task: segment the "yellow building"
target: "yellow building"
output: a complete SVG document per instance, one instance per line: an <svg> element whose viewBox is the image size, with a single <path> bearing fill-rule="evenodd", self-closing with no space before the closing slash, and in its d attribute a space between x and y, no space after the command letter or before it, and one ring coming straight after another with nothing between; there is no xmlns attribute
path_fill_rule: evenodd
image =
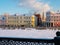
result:
<svg viewBox="0 0 60 45"><path fill-rule="evenodd" d="M31 23L32 27L35 27L35 22L36 24L35 20L35 16L33 14L31 17Z"/></svg>

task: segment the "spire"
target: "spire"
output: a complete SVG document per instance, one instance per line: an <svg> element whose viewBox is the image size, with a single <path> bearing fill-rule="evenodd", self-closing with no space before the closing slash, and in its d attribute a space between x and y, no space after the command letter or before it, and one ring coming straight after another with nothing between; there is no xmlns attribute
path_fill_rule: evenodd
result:
<svg viewBox="0 0 60 45"><path fill-rule="evenodd" d="M43 13L42 16L43 14L42 18L44 21L44 11Z"/></svg>

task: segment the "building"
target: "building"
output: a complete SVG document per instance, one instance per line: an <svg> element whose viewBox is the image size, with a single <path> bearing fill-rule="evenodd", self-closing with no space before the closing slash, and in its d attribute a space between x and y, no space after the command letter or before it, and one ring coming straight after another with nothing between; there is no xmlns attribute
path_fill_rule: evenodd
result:
<svg viewBox="0 0 60 45"><path fill-rule="evenodd" d="M7 15L6 18L6 26L12 26L10 27L14 26L17 26L18 22L18 17L17 17L14 15Z"/></svg>
<svg viewBox="0 0 60 45"><path fill-rule="evenodd" d="M41 27L42 25L41 15L39 14L35 14L36 18L36 26L37 26Z"/></svg>
<svg viewBox="0 0 60 45"><path fill-rule="evenodd" d="M31 25L32 27L36 27L37 25L37 19L35 15L32 15L31 18Z"/></svg>
<svg viewBox="0 0 60 45"><path fill-rule="evenodd" d="M42 23L42 27L46 27L46 13L44 12L42 12L41 17Z"/></svg>
<svg viewBox="0 0 60 45"><path fill-rule="evenodd" d="M18 18L18 25L21 27L31 27L31 16L23 15L19 15Z"/></svg>
<svg viewBox="0 0 60 45"><path fill-rule="evenodd" d="M52 20L51 20L53 15L51 15L55 13L49 11L47 12L46 13L46 27L53 27L53 23Z"/></svg>
<svg viewBox="0 0 60 45"><path fill-rule="evenodd" d="M47 27L58 27L56 26L60 27L60 13L48 12L47 11L46 16Z"/></svg>
<svg viewBox="0 0 60 45"><path fill-rule="evenodd" d="M7 14L5 14L1 16L0 17L1 17L0 22L0 27L2 25L6 27L33 27L42 26L40 14L30 15L32 16L28 15L21 15L13 14L15 15L10 15L6 13Z"/></svg>
<svg viewBox="0 0 60 45"><path fill-rule="evenodd" d="M57 27L60 27L60 13L55 13L51 15L51 22L53 22L53 26L55 27L59 26Z"/></svg>
<svg viewBox="0 0 60 45"><path fill-rule="evenodd" d="M0 15L0 26L4 26L6 23L6 17L4 15Z"/></svg>
<svg viewBox="0 0 60 45"><path fill-rule="evenodd" d="M42 12L41 17L42 22L46 22L46 12Z"/></svg>
<svg viewBox="0 0 60 45"><path fill-rule="evenodd" d="M36 25L36 18L33 14L32 16L28 15L15 15L17 14L13 15L6 15L5 13L4 17L5 15L5 26L10 27L35 27ZM2 23L2 22L1 21L1 23Z"/></svg>

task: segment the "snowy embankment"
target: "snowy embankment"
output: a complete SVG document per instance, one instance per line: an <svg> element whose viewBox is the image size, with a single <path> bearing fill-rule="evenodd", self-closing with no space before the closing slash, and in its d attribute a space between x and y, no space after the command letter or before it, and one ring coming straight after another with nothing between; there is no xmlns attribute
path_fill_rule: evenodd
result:
<svg viewBox="0 0 60 45"><path fill-rule="evenodd" d="M26 30L18 29L14 29L16 30L10 29L11 30L7 29L0 29L0 37L7 37L20 38L39 38L37 39L41 38L39 39L44 38L44 39L47 38L49 39L50 37L51 39L55 37L56 36L56 32L59 30L37 30L33 29L29 30L24 29Z"/></svg>

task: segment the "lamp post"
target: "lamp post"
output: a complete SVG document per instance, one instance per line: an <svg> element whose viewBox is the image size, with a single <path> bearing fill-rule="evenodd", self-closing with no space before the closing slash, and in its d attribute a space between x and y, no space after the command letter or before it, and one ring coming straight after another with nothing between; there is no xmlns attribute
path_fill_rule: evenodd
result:
<svg viewBox="0 0 60 45"><path fill-rule="evenodd" d="M57 23L57 30L58 28L58 21Z"/></svg>
<svg viewBox="0 0 60 45"><path fill-rule="evenodd" d="M53 16L53 28L55 28L55 24L54 21L55 23L54 18L54 14Z"/></svg>

